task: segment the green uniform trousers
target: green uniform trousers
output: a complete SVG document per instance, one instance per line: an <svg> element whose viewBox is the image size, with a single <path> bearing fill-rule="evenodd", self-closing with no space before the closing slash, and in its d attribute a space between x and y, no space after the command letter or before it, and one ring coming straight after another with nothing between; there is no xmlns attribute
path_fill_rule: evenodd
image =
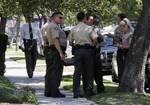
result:
<svg viewBox="0 0 150 105"><path fill-rule="evenodd" d="M45 95L48 96L54 96L60 93L59 90L59 88L62 76L63 68L63 62L61 61L59 53L55 47L54 48L46 47L45 46L44 51L46 62L46 69L45 84Z"/></svg>

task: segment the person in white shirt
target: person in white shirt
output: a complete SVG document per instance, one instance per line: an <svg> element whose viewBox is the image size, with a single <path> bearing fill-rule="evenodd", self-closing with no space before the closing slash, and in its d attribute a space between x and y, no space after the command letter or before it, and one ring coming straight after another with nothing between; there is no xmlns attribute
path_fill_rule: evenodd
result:
<svg viewBox="0 0 150 105"><path fill-rule="evenodd" d="M23 24L20 30L20 45L23 46L24 46L24 50L26 63L26 67L29 78L32 78L33 76L33 72L35 68L37 59L37 53L38 55L37 48L37 43L41 43L43 46L43 40L40 28L38 26L36 21L35 22L33 18L29 16L27 19L27 23ZM34 19L36 20L38 19Z"/></svg>

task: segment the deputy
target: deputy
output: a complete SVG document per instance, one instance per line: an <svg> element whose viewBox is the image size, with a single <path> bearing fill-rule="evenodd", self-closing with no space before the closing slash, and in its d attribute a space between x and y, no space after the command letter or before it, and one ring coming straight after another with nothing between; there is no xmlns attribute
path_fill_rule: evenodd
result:
<svg viewBox="0 0 150 105"><path fill-rule="evenodd" d="M71 31L69 35L69 39L70 45L74 47L75 63L75 69L73 77L73 88L74 98L79 98L80 96L80 82L81 76L82 74L83 84L83 88L85 95L85 97L89 97L93 95L93 88L94 70L94 47L93 42L97 41L96 40L95 36L92 33L92 27L85 24L86 16L84 12L81 12L77 14L77 20L79 21L78 25L75 26Z"/></svg>
<svg viewBox="0 0 150 105"><path fill-rule="evenodd" d="M94 58L95 63L94 61L95 66L94 77L97 87L97 93L101 93L104 92L105 88L104 87L103 81L102 70L101 72L102 69L101 64L101 60L99 55L100 53L100 44L99 46L100 43L103 39L100 33L99 33L99 38L98 36L99 41L96 41L99 43L95 43L95 60ZM86 24L93 27L93 31L96 32L94 33L98 35L97 33L98 33L95 29L95 26L94 26L96 23L96 16L91 15L91 13L87 13L86 16Z"/></svg>
<svg viewBox="0 0 150 105"><path fill-rule="evenodd" d="M60 94L59 88L62 76L63 69L62 68L63 66L64 54L61 47L60 42L60 37L59 35L60 29L58 25L59 24L61 23L63 18L63 14L60 12L54 12L51 17L51 21L45 26L45 30L46 34L44 34L44 39L45 43L44 48L44 52L46 60L46 68L45 85L45 94L43 94L47 97L53 97L62 98L66 96L61 93Z"/></svg>

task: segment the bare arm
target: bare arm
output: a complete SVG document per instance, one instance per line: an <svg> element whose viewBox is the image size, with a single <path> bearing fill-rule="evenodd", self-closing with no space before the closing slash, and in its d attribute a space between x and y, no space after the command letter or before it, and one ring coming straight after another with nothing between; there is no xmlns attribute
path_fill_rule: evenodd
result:
<svg viewBox="0 0 150 105"><path fill-rule="evenodd" d="M73 41L69 41L69 45L71 46L75 46L74 45Z"/></svg>
<svg viewBox="0 0 150 105"><path fill-rule="evenodd" d="M68 37L69 43L70 46L74 46L74 45L73 41L74 43L73 34L72 29L71 32L70 32Z"/></svg>
<svg viewBox="0 0 150 105"><path fill-rule="evenodd" d="M93 44L96 45L98 44L98 40L99 36L98 36L97 32L96 32L93 30L90 36L92 41L93 41Z"/></svg>

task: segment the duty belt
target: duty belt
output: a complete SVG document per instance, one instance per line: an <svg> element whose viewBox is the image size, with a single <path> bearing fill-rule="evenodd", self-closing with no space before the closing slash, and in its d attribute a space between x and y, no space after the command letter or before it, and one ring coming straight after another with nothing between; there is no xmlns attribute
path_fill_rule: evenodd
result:
<svg viewBox="0 0 150 105"><path fill-rule="evenodd" d="M76 49L81 49L79 48L88 49L94 49L94 46L90 45L91 44L87 44L81 45L78 44L73 47Z"/></svg>
<svg viewBox="0 0 150 105"><path fill-rule="evenodd" d="M24 39L22 40L26 43L32 42L36 42L36 39L31 39L33 40L29 39Z"/></svg>
<svg viewBox="0 0 150 105"><path fill-rule="evenodd" d="M51 50L56 50L56 49L55 45L50 45L46 46L43 46Z"/></svg>

